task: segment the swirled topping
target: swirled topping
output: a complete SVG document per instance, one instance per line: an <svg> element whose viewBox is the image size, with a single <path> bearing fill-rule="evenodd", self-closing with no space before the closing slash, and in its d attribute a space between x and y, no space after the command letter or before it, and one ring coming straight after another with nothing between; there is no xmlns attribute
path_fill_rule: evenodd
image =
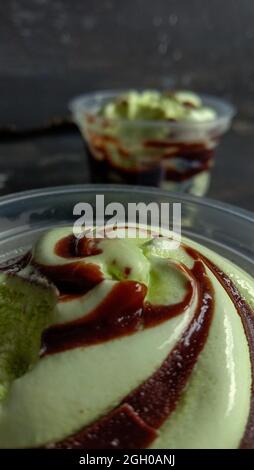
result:
<svg viewBox="0 0 254 470"><path fill-rule="evenodd" d="M105 104L99 111L99 115L108 119L147 120L171 120L176 121L205 122L215 119L217 114L215 110L204 105L201 98L195 93L188 91L176 91L162 92L150 90L140 92L134 91L130 91L117 97L113 100Z"/></svg>
<svg viewBox="0 0 254 470"><path fill-rule="evenodd" d="M254 287L251 279L231 263L205 248L185 239L178 249L171 250L164 238L149 236L145 238L75 238L71 228L57 228L44 234L33 247L32 256L5 265L0 286L0 338L8 332L8 343L15 332L15 356L9 354L8 361L12 372L14 362L25 366L17 366L14 373L8 374L8 386L0 404L0 447L109 448L217 448L250 447L253 440L252 406L251 396L254 341L254 318L251 306L254 302ZM6 381L5 342L0 350L0 383ZM30 346L28 355L24 355L21 345L31 337L36 339ZM29 312L24 324L31 327L19 328L21 312L25 312ZM9 324L1 329L5 317ZM9 300L15 296L14 308Z"/></svg>

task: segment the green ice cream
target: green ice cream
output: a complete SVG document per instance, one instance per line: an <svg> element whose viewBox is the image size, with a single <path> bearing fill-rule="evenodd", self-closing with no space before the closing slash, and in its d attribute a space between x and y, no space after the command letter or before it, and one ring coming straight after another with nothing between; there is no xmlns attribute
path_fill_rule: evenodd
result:
<svg viewBox="0 0 254 470"><path fill-rule="evenodd" d="M99 115L106 118L115 120L120 119L126 119L131 121L136 120L169 120L178 121L203 122L213 120L217 114L215 110L204 105L199 95L189 91L178 91L162 92L151 90L141 91L143 92L133 91L128 92L117 97L113 100L105 104L99 111Z"/></svg>
<svg viewBox="0 0 254 470"><path fill-rule="evenodd" d="M0 287L0 334L14 339L15 355L10 355L6 361L4 348L0 349L0 381L3 386L8 378L8 389L0 404L0 447L34 447L54 444L80 431L118 407L122 400L154 374L177 344L193 319L198 305L200 292L192 273L195 262L184 246L192 247L207 257L229 276L250 305L254 306L254 287L252 279L247 274L225 259L204 247L185 239L178 249L173 251L168 248L167 240L150 236L144 239L100 239L88 247L72 245L72 228L59 228L45 233L33 247L33 263L51 278L56 268L59 275L66 280L66 274L75 263L75 275L85 273L100 275L100 281L83 293L68 296L66 292L60 296L53 312L54 298L51 288L38 287L22 279L22 271L15 276L6 294L6 277ZM241 319L232 300L208 265L201 261L213 289L214 312L208 336L174 410L157 429L157 437L148 445L155 448L237 448L244 433L250 409L251 389L251 367L248 343ZM53 327L84 319L101 307L116 287L123 281L137 282L146 288L145 301L151 306L176 306L185 300L186 294L191 285L192 293L188 302L180 313L150 327L140 327L131 333L86 345L82 344L39 357L38 336L49 324ZM27 326L21 327L20 315L24 309L28 309ZM67 240L67 250L61 251L58 243L62 240ZM24 354L23 338L29 337L32 344L28 343ZM4 327L4 320L10 313L11 318ZM16 358L22 364L16 369ZM13 305L9 297L17 299ZM96 267L97 271L91 271L91 266ZM19 288L23 282L25 288Z"/></svg>
<svg viewBox="0 0 254 470"><path fill-rule="evenodd" d="M56 302L56 296L53 288L45 285L41 282L28 280L18 276L2 274L0 278L0 400L5 397L13 380L27 372L37 360L40 347L41 335L43 330L49 323L50 317L53 313Z"/></svg>

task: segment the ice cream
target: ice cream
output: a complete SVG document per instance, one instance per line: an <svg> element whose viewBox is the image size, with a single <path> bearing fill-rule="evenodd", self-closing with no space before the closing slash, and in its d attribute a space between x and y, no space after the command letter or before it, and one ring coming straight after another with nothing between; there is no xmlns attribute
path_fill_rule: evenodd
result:
<svg viewBox="0 0 254 470"><path fill-rule="evenodd" d="M33 353L19 372L8 376L8 386L0 404L0 447L104 448L225 448L250 447L254 445L252 414L253 410L252 383L254 336L254 285L250 276L232 263L206 248L184 238L180 247L173 251L168 248L167 240L152 234L146 238L76 239L70 227L55 229L45 233L34 245L31 258L27 257L26 263L10 262L2 276L0 294L10 281L13 293L22 290L21 310L33 312L29 337L36 338L32 346ZM9 337L17 337L17 357L23 362L21 351L23 331L15 330L14 323L19 325L18 310L15 306L13 320L6 327ZM13 304L1 294L0 325ZM5 376L6 366L0 348L0 380ZM45 293L45 302L41 308L43 288ZM38 284L32 283L35 273ZM43 323L40 317L47 310Z"/></svg>
<svg viewBox="0 0 254 470"><path fill-rule="evenodd" d="M138 120L148 120L146 121L157 120L184 121L195 122L203 122L212 120L216 118L217 114L215 110L204 105L199 95L189 91L178 91L162 92L151 90L147 90L142 92L133 91L127 92L117 97L112 101L106 104L99 110L98 114L106 119L119 120L117 119Z"/></svg>

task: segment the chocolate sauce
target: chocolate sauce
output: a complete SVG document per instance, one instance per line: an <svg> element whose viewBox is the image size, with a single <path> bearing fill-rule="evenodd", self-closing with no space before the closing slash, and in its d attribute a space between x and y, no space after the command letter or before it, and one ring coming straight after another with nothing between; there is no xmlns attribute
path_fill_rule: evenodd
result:
<svg viewBox="0 0 254 470"><path fill-rule="evenodd" d="M72 262L61 265L46 265L40 264L32 260L32 264L45 276L56 285L62 298L66 295L84 294L101 282L104 278L99 266L91 262L85 262L82 260L75 260ZM71 234L57 241L54 250L55 254L60 257L68 259L93 256L101 253L102 251L99 247L100 239L85 237L78 239L72 234Z"/></svg>
<svg viewBox="0 0 254 470"><path fill-rule="evenodd" d="M57 448L63 448L75 441L75 448L108 448L108 442L104 440L104 435L114 437L114 448L124 448L129 449L145 447L151 443L157 436L156 431L174 410L190 376L198 357L206 342L213 314L213 289L201 262L196 261L192 271L198 285L198 303L193 317L179 341L173 350L164 361L159 369L141 385L122 400L121 404L111 413L99 419L94 423L71 436L50 446ZM140 421L140 432L127 433L127 436L123 436L129 417L125 418L121 410L127 405ZM151 430L149 435L143 433L142 422ZM118 427L120 422L123 427Z"/></svg>
<svg viewBox="0 0 254 470"><path fill-rule="evenodd" d="M248 420L242 440L240 444L240 448L245 448L254 449L254 312L252 309L244 299L232 281L226 274L211 261L203 255L199 253L199 256L209 268L224 288L234 304L237 311L241 319L248 343L252 370L252 378L251 401L250 411ZM189 247L185 247L186 252L195 259L197 258L197 252Z"/></svg>
<svg viewBox="0 0 254 470"><path fill-rule="evenodd" d="M94 311L82 318L74 321L58 325L52 326L45 330L42 336L42 347L43 355L51 354L82 346L86 346L102 342L111 340L115 338L133 333L139 330L142 325L142 308L147 289L145 285L129 280L117 283L110 292Z"/></svg>
<svg viewBox="0 0 254 470"><path fill-rule="evenodd" d="M137 165L132 165L128 166L120 163L116 163L111 157L111 151L108 147L108 143L115 147L115 151L121 156L121 159L133 159L133 155L120 145L118 138L91 133L89 137L91 149L85 142L85 147L88 155L91 168L91 174L93 182L122 182L128 184L139 184L147 186L155 186L160 187L163 181L182 182L191 178L204 171L209 171L211 167L214 156L214 150L207 147L206 142L174 142L167 140L145 140L142 146L150 152L158 150L158 154L145 159L146 163L139 158L136 159ZM217 143L218 135L212 139L213 148ZM164 163L170 160L175 160L169 165Z"/></svg>
<svg viewBox="0 0 254 470"><path fill-rule="evenodd" d="M113 411L93 425L89 427L89 434L86 429L79 433L78 439L76 439L76 435L70 437L56 444L46 446L46 448L69 449L81 449L81 442L84 449L111 449L120 448L124 449L141 448L145 448L156 438L157 434L156 430L147 425L134 411L129 405L125 404Z"/></svg>
<svg viewBox="0 0 254 470"><path fill-rule="evenodd" d="M131 274L132 268L127 266L128 267L125 267L124 271L124 275L127 277Z"/></svg>
<svg viewBox="0 0 254 470"><path fill-rule="evenodd" d="M144 141L143 145L145 148L160 149L167 151L171 150L170 154L165 153L167 157L173 155L173 159L177 155L186 154L195 156L201 153L205 150L208 150L204 143L196 142L183 143L166 140L154 140L150 139L145 141ZM173 153L172 151L173 148Z"/></svg>
<svg viewBox="0 0 254 470"><path fill-rule="evenodd" d="M136 169L130 167L126 168L112 164L110 156L105 150L104 155L100 160L94 157L93 151L85 143L85 151L88 156L89 166L90 164L91 181L95 183L123 183L132 185L155 186L159 187L161 182L164 178L164 170L160 162L158 161L153 162L148 168Z"/></svg>
<svg viewBox="0 0 254 470"><path fill-rule="evenodd" d="M188 306L191 300L193 293L191 282L187 282L185 298L177 304L167 306L153 305L144 301L147 291L146 285L130 280L125 280L117 283L103 301L89 314L77 320L62 324L54 325L45 330L42 336L42 343L41 348L43 356L71 349L78 347L82 347L107 341L120 337L132 334L143 329L152 327L169 319L183 312Z"/></svg>
<svg viewBox="0 0 254 470"><path fill-rule="evenodd" d="M177 159L182 161L182 168L178 168L175 162L170 165L172 166L167 165L165 172L165 179L168 181L179 182L179 183L187 180L204 171L210 170L214 156L214 149L208 149L205 144L199 143L177 143L165 141L157 141L149 140L144 143L146 148L164 149L162 164L163 162Z"/></svg>
<svg viewBox="0 0 254 470"><path fill-rule="evenodd" d="M200 353L205 345L208 335L213 315L214 305L214 294L212 285L204 270L202 263L197 261L194 266L192 271L197 283L198 291L198 302L193 317L182 336L175 347L156 372L139 387L128 395L123 401L123 403L128 403L147 424L158 429L174 410L189 378Z"/></svg>
<svg viewBox="0 0 254 470"><path fill-rule="evenodd" d="M93 256L102 253L102 251L98 246L101 239L91 238L85 237L85 236L79 239L72 234L61 239L56 243L55 248L55 254L59 256L64 258L83 257Z"/></svg>
<svg viewBox="0 0 254 470"><path fill-rule="evenodd" d="M104 278L104 277L99 267L93 263L85 263L81 261L76 261L63 265L48 266L36 263L33 263L40 273L45 276L56 285L61 295L66 294L84 294L101 282Z"/></svg>

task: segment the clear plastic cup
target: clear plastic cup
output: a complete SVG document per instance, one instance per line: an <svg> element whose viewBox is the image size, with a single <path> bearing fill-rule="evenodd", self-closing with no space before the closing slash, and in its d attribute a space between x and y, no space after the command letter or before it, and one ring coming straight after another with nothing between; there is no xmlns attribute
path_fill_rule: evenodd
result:
<svg viewBox="0 0 254 470"><path fill-rule="evenodd" d="M73 213L73 206L79 202L88 202L95 208L96 195L104 195L105 205L111 202L121 202L126 209L129 202L143 202L147 204L151 202L167 202L171 203L178 202L182 203L182 233L192 239L223 255L254 277L254 214L228 205L206 199L202 199L187 195L170 193L152 188L133 187L125 186L77 185L29 191L8 196L0 199L0 262L11 257L22 253L30 248L34 240L43 232L51 227L72 225L77 218Z"/></svg>
<svg viewBox="0 0 254 470"><path fill-rule="evenodd" d="M76 97L70 103L73 119L79 128L84 140L90 163L92 182L99 183L136 184L148 186L154 186L173 191L189 193L201 196L205 194L208 188L210 179L210 171L214 162L214 152L223 134L229 129L235 110L231 105L215 97L200 94L204 106L212 107L217 112L217 117L207 122L170 121L160 120L148 121L120 119L114 120L98 116L98 110L107 102L117 97L122 91L105 91L87 94Z"/></svg>

